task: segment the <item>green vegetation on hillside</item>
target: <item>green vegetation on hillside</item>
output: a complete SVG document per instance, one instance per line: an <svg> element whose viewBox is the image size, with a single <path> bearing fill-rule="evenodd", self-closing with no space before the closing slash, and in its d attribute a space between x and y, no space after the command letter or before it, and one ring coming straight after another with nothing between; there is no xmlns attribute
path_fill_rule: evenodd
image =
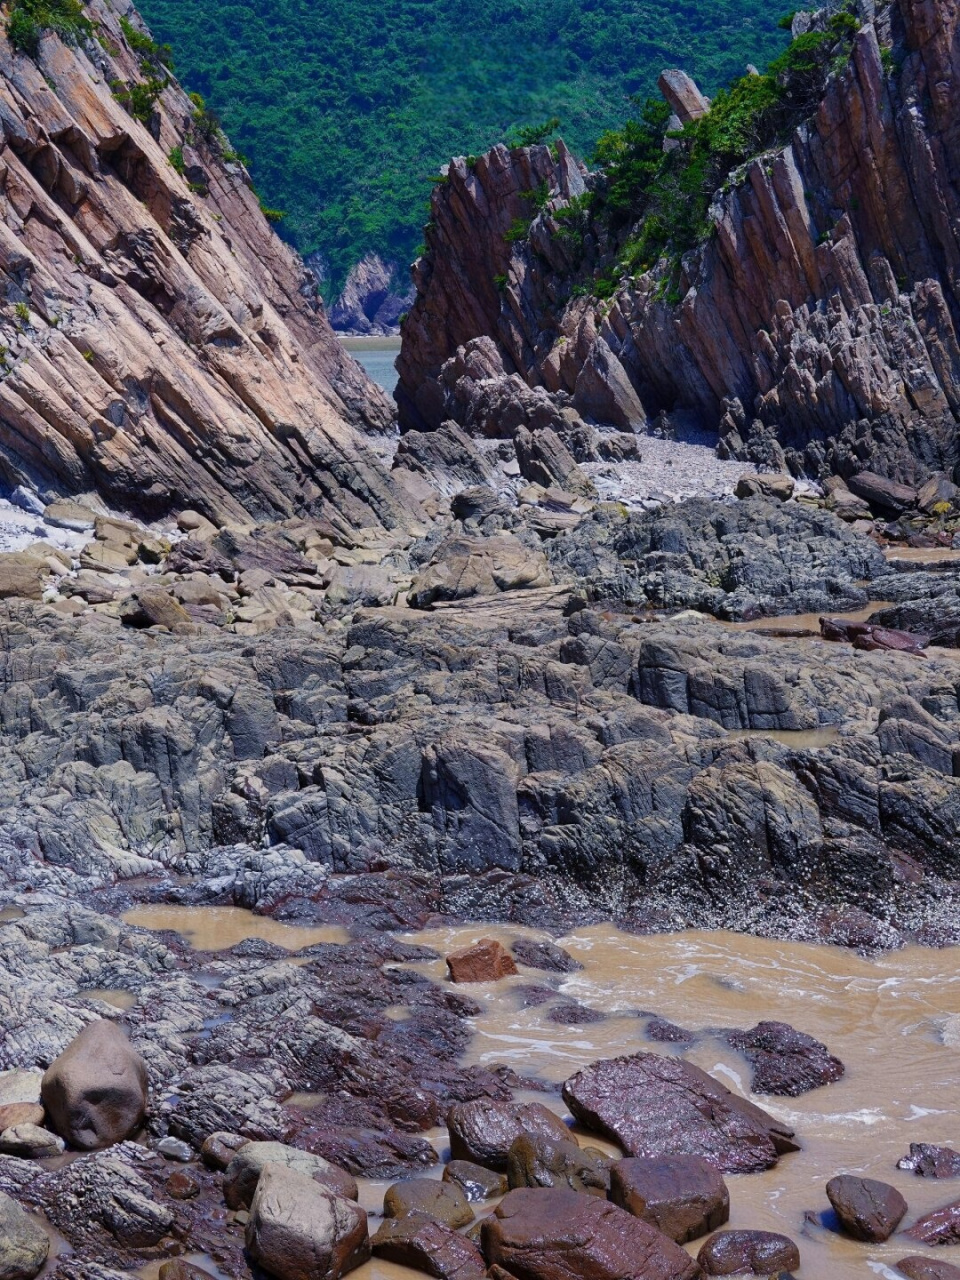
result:
<svg viewBox="0 0 960 1280"><path fill-rule="evenodd" d="M33 56L37 51L41 35L46 31L55 31L66 43L76 43L93 33L93 25L85 16L81 0L13 0L6 25L7 34L14 48Z"/></svg>
<svg viewBox="0 0 960 1280"><path fill-rule="evenodd" d="M747 160L785 141L791 131L817 108L830 73L845 64L859 23L850 11L839 9L818 29L799 35L762 73L743 76L716 94L707 113L670 136L675 148L664 153L662 145L669 112L662 100L648 99L637 117L600 137L594 158L606 175L596 191L560 214L561 234L580 243L587 225L620 246L615 261L598 273L589 290L601 296L610 295L623 275L637 275L668 255L678 266L680 256L706 236L710 228L708 209L714 194Z"/></svg>
<svg viewBox="0 0 960 1280"><path fill-rule="evenodd" d="M170 41L181 79L217 111L232 142L246 155L263 200L285 211L283 230L304 253L320 248L332 267L328 293L336 290L350 266L369 249L406 263L420 240L431 174L453 154L479 153L495 142L556 116L570 145L587 153L604 131L623 123L630 94L654 92L656 76L665 66L683 66L711 93L741 73L749 60L763 65L786 41L766 0L408 0L259 0L144 0L139 7L159 41Z"/></svg>

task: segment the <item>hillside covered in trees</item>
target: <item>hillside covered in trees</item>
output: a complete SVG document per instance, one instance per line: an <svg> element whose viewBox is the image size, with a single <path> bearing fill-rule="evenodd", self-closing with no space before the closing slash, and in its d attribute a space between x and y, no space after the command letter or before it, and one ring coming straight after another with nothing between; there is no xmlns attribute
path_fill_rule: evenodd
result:
<svg viewBox="0 0 960 1280"><path fill-rule="evenodd" d="M684 65L710 93L741 72L748 61L762 66L785 42L776 24L781 7L758 0L446 0L341 0L336 4L289 0L146 0L141 7L157 39L172 44L178 75L220 114L233 143L247 158L264 203L286 213L280 229L304 254L320 248L332 268L326 294L338 289L348 269L368 250L405 264L420 241L431 175L452 153L479 152L524 125L559 116L565 139L586 153L603 130L622 122L629 109L628 94L652 92L657 74L665 65Z"/></svg>

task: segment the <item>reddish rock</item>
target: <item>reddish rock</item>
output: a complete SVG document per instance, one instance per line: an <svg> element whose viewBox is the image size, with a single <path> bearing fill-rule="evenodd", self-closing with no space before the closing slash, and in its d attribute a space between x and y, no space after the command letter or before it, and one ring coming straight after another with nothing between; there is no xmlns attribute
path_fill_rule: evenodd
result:
<svg viewBox="0 0 960 1280"><path fill-rule="evenodd" d="M25 1102L15 1102L0 1106L0 1132L20 1125L27 1124L39 1126L43 1125L45 1114L43 1106L37 1103Z"/></svg>
<svg viewBox="0 0 960 1280"><path fill-rule="evenodd" d="M450 980L456 983L470 983L495 981L519 973L516 964L509 952L496 940L484 938L469 946L453 951L446 958Z"/></svg>
<svg viewBox="0 0 960 1280"><path fill-rule="evenodd" d="M700 1069L677 1058L644 1053L595 1063L570 1078L563 1087L563 1097L574 1116L585 1126L611 1137L631 1156L658 1156L684 1154L702 1156L724 1172L755 1172L772 1167L781 1153L798 1149L788 1128L761 1109L733 1094Z"/></svg>
<svg viewBox="0 0 960 1280"><path fill-rule="evenodd" d="M470 1240L438 1222L419 1213L413 1213L401 1218L389 1218L384 1221L370 1243L374 1256L436 1277L440 1280L482 1280L486 1270L484 1259L478 1248Z"/></svg>
<svg viewBox="0 0 960 1280"><path fill-rule="evenodd" d="M681 1248L646 1223L605 1201L564 1189L523 1189L511 1190L482 1226L482 1245L487 1261L520 1280L565 1280L569 1277L587 1277L591 1280L693 1280L699 1274L696 1264Z"/></svg>
<svg viewBox="0 0 960 1280"><path fill-rule="evenodd" d="M928 1245L960 1244L960 1201L955 1201L934 1210L922 1216L909 1228L903 1233L910 1238Z"/></svg>
<svg viewBox="0 0 960 1280"><path fill-rule="evenodd" d="M508 1181L511 1188L524 1187L565 1187L578 1192L606 1197L610 1184L611 1160L596 1152L582 1149L572 1137L562 1139L547 1135L526 1133L519 1136L510 1147L507 1164Z"/></svg>
<svg viewBox="0 0 960 1280"><path fill-rule="evenodd" d="M480 1201L504 1195L508 1189L508 1182L503 1174L466 1160L451 1160L444 1167L442 1178L443 1182L452 1182L460 1187L469 1202Z"/></svg>
<svg viewBox="0 0 960 1280"><path fill-rule="evenodd" d="M628 1158L614 1163L610 1172L610 1198L612 1202L652 1225L680 1245L717 1229L729 1220L729 1191L719 1171L704 1159L690 1154L650 1158Z"/></svg>
<svg viewBox="0 0 960 1280"><path fill-rule="evenodd" d="M910 1280L960 1280L960 1267L948 1262L923 1256L911 1255L897 1262L896 1266L899 1271Z"/></svg>
<svg viewBox="0 0 960 1280"><path fill-rule="evenodd" d="M191 1199L199 1194L201 1187L201 1183L193 1173L183 1169L177 1169L170 1173L166 1180L165 1187L167 1194L176 1199L182 1200Z"/></svg>
<svg viewBox="0 0 960 1280"><path fill-rule="evenodd" d="M469 1161L499 1171L506 1171L509 1151L514 1141L523 1134L542 1134L560 1140L569 1140L569 1130L556 1114L540 1103L523 1104L482 1099L470 1102L454 1104L447 1117L452 1159Z"/></svg>
<svg viewBox="0 0 960 1280"><path fill-rule="evenodd" d="M960 1176L960 1153L950 1148L922 1143L911 1143L909 1154L898 1161L897 1167L902 1170L912 1171L918 1176L937 1179Z"/></svg>
<svg viewBox="0 0 960 1280"><path fill-rule="evenodd" d="M386 1218L402 1218L410 1214L418 1214L432 1219L454 1229L468 1225L474 1221L474 1214L461 1188L455 1182L413 1178L393 1185L385 1192L382 1215Z"/></svg>
<svg viewBox="0 0 960 1280"><path fill-rule="evenodd" d="M826 1188L827 1195L845 1233L858 1240L873 1242L884 1242L894 1232L908 1210L907 1202L895 1188L880 1181L842 1174L830 1180Z"/></svg>
<svg viewBox="0 0 960 1280"><path fill-rule="evenodd" d="M787 1237L776 1233L748 1230L731 1230L717 1233L704 1244L697 1255L697 1260L706 1276L751 1275L768 1277L782 1271L791 1271L800 1265L799 1248Z"/></svg>
<svg viewBox="0 0 960 1280"><path fill-rule="evenodd" d="M844 1073L844 1065L821 1042L783 1022L764 1021L749 1030L728 1032L727 1039L731 1046L743 1052L753 1068L751 1090L755 1093L782 1096L796 1096L841 1079Z"/></svg>

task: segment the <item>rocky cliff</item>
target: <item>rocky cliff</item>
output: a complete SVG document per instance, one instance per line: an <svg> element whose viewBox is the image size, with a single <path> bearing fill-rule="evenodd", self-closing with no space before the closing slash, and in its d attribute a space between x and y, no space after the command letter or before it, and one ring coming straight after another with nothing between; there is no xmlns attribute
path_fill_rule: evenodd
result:
<svg viewBox="0 0 960 1280"><path fill-rule="evenodd" d="M339 296L330 308L330 322L337 331L358 335L394 335L399 333L399 322L414 300L415 294L412 285L403 282L403 276L396 263L385 262L377 253L369 253L352 268Z"/></svg>
<svg viewBox="0 0 960 1280"><path fill-rule="evenodd" d="M85 10L95 33L73 48L51 33L43 34L35 58L16 50L0 33L0 280L0 477L5 484L25 483L45 496L96 491L111 504L151 516L190 505L215 520L281 517L307 509L353 525L398 524L408 518L389 478L359 439L362 432L387 428L393 416L387 399L337 343L316 297L315 281L300 261L274 234L244 170L209 115L145 58L137 13L94 0Z"/></svg>
<svg viewBox="0 0 960 1280"><path fill-rule="evenodd" d="M910 482L958 462L957 421L960 410L960 190L960 62L957 6L944 0L900 0L875 12L863 12L849 60L830 80L817 112L797 128L787 145L754 157L713 200L707 242L684 256L678 279L668 289L662 270L623 279L609 300L573 296L569 241L556 215L569 201L569 161L542 148L508 153L500 148L471 167L459 159L434 193L426 256L414 270L419 295L405 326L398 401L405 426L431 427L465 401L463 345L481 336L494 339L503 369L596 420L639 426L663 413L715 430L727 454L812 474L870 470ZM519 197L540 185L539 210L526 230L516 220L532 213ZM486 346L481 381L497 377Z"/></svg>

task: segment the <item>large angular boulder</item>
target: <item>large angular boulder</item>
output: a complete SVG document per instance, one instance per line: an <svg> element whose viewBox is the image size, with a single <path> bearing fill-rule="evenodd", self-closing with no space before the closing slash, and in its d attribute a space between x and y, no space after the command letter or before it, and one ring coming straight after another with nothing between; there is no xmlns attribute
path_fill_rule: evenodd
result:
<svg viewBox="0 0 960 1280"><path fill-rule="evenodd" d="M950 1148L922 1143L911 1143L909 1153L898 1161L897 1167L902 1170L911 1171L918 1176L937 1179L960 1176L960 1153Z"/></svg>
<svg viewBox="0 0 960 1280"><path fill-rule="evenodd" d="M123 1032L112 1022L102 1020L87 1025L49 1067L41 1081L41 1097L52 1127L72 1146L81 1150L98 1150L125 1140L142 1125L146 1112L148 1088L146 1065Z"/></svg>
<svg viewBox="0 0 960 1280"><path fill-rule="evenodd" d="M628 1158L614 1163L611 1168L610 1200L655 1227L677 1243L682 1244L715 1230L728 1221L730 1208L729 1191L719 1171L704 1159L690 1154L647 1158Z"/></svg>
<svg viewBox="0 0 960 1280"><path fill-rule="evenodd" d="M474 1214L463 1191L455 1182L421 1178L415 1178L393 1184L384 1195L383 1214L384 1218L402 1218L412 1214L423 1215L454 1229L468 1225L474 1221Z"/></svg>
<svg viewBox="0 0 960 1280"><path fill-rule="evenodd" d="M371 1241L373 1256L434 1276L439 1280L482 1280L486 1269L483 1257L476 1245L464 1236L422 1214L414 1213L401 1218L389 1218L384 1221Z"/></svg>
<svg viewBox="0 0 960 1280"><path fill-rule="evenodd" d="M38 1221L32 1217L10 1196L0 1193L0 1280L32 1280L45 1265L49 1251L50 1239Z"/></svg>
<svg viewBox="0 0 960 1280"><path fill-rule="evenodd" d="M584 1125L618 1142L630 1156L698 1155L725 1172L746 1173L772 1168L780 1154L798 1149L791 1130L766 1112L729 1091L702 1070L682 1060L650 1053L642 1053L631 1056L599 1061L575 1074L563 1085L563 1097L574 1116Z"/></svg>
<svg viewBox="0 0 960 1280"><path fill-rule="evenodd" d="M370 1249L366 1212L354 1202L338 1196L306 1175L285 1166L268 1164L262 1171L251 1206L246 1232L246 1246L252 1260L278 1280L336 1280L369 1259Z"/></svg>
<svg viewBox="0 0 960 1280"><path fill-rule="evenodd" d="M224 1198L228 1207L234 1210L250 1207L261 1175L266 1165L278 1165L293 1169L342 1197L353 1200L358 1199L358 1186L353 1176L320 1156L274 1141L251 1141L243 1144L231 1158L224 1174L223 1185Z"/></svg>
<svg viewBox="0 0 960 1280"><path fill-rule="evenodd" d="M907 1212L907 1202L895 1188L880 1181L842 1174L830 1180L826 1187L827 1195L844 1232L855 1239L868 1242L883 1242L891 1236Z"/></svg>
<svg viewBox="0 0 960 1280"><path fill-rule="evenodd" d="M455 950L445 958L450 978L454 983L467 983L496 981L519 973L516 964L512 957L497 940L483 937L472 945Z"/></svg>
<svg viewBox="0 0 960 1280"><path fill-rule="evenodd" d="M699 1273L696 1263L678 1246L647 1224L606 1201L565 1189L522 1189L511 1190L482 1227L482 1247L489 1264L499 1267L517 1280L564 1280L568 1277L588 1277L592 1280L693 1280Z"/></svg>
<svg viewBox="0 0 960 1280"><path fill-rule="evenodd" d="M523 1134L542 1134L561 1141L569 1138L569 1130L556 1114L539 1103L515 1103L481 1099L455 1105L449 1111L447 1119L452 1159L469 1161L497 1171L506 1171L509 1151L514 1141Z"/></svg>

